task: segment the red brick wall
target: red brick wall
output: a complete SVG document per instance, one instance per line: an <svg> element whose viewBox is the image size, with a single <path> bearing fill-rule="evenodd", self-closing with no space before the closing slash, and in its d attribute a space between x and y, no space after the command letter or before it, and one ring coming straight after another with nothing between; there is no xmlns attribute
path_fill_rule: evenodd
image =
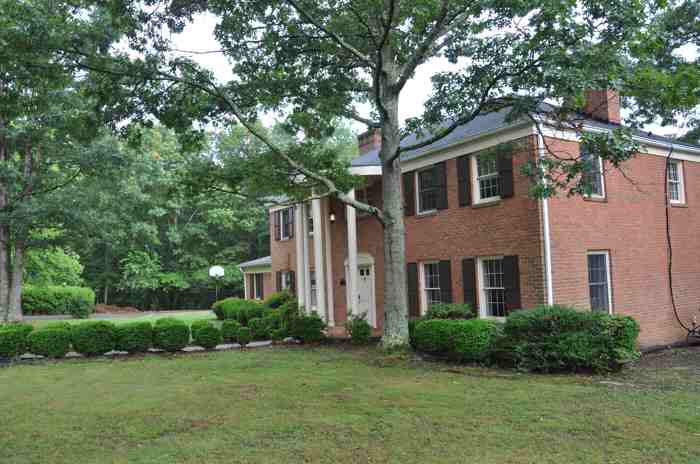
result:
<svg viewBox="0 0 700 464"><path fill-rule="evenodd" d="M271 284L271 288L275 290L276 283L275 280L276 271L282 271L295 270L296 266L296 237L286 240L275 240L274 219L271 212L269 222L270 226L271 248L272 265Z"/></svg>
<svg viewBox="0 0 700 464"><path fill-rule="evenodd" d="M658 156L640 155L622 165L629 181L619 171L612 169L605 173L606 201L597 201L561 196L550 200L550 222L552 242L552 264L555 302L589 307L586 253L590 250L608 250L610 254L613 313L632 315L641 323L640 343L644 348L684 340L685 332L678 327L672 311L668 288L664 190L665 172L665 158ZM700 163L683 161L687 207L673 207L670 212L674 254L674 281L678 307L684 320L689 322L700 306L700 198ZM553 149L564 152L577 153L577 143L547 139Z"/></svg>

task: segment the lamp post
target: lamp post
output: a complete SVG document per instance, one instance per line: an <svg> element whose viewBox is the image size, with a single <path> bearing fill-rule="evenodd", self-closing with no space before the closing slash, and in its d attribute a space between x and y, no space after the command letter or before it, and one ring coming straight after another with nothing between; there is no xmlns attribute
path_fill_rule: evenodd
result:
<svg viewBox="0 0 700 464"><path fill-rule="evenodd" d="M222 266L214 265L209 270L209 276L215 280L216 284L216 302L219 298L219 283L221 279L225 276L225 271Z"/></svg>

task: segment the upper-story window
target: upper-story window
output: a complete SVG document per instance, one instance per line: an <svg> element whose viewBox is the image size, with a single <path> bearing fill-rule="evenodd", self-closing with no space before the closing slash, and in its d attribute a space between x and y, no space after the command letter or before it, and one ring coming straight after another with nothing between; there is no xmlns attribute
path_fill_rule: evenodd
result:
<svg viewBox="0 0 700 464"><path fill-rule="evenodd" d="M436 170L431 166L417 172L417 195L418 213L427 213L436 211L438 204L438 183Z"/></svg>
<svg viewBox="0 0 700 464"><path fill-rule="evenodd" d="M605 192L603 174L603 165L602 160L599 155L595 155L586 150L582 150L581 154L581 158L586 164L585 166L584 179L590 186L590 192L588 196L596 198L605 198Z"/></svg>
<svg viewBox="0 0 700 464"><path fill-rule="evenodd" d="M670 203L681 204L685 203L685 196L683 180L683 166L681 162L677 160L668 160L667 181L668 195Z"/></svg>
<svg viewBox="0 0 700 464"><path fill-rule="evenodd" d="M290 207L284 209L278 210L273 213L275 230L275 238L278 240L288 240L294 236L294 207Z"/></svg>
<svg viewBox="0 0 700 464"><path fill-rule="evenodd" d="M472 158L474 177L474 191L475 203L486 202L500 199L500 183L497 158L490 154L484 154L482 155L474 155Z"/></svg>

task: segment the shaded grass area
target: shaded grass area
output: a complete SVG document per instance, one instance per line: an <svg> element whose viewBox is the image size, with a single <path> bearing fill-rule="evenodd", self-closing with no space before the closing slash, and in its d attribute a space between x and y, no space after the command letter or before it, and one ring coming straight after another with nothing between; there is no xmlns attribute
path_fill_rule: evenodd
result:
<svg viewBox="0 0 700 464"><path fill-rule="evenodd" d="M192 322L199 320L216 320L214 313L210 311L201 310L199 311L166 311L154 313L119 315L107 318L103 317L86 319L72 319L60 320L74 324L79 324L87 321L102 320L108 320L117 324L138 321L147 321L154 322L158 319L169 317L173 317L182 320L191 325ZM27 322L31 324L36 328L43 327L56 321L57 320L28 320Z"/></svg>
<svg viewBox="0 0 700 464"><path fill-rule="evenodd" d="M679 367L640 367L610 378L587 376L543 376L425 362L410 354L390 356L369 349L288 348L105 360L80 360L15 366L0 370L1 413L5 425L0 428L0 463L230 463L335 462L456 463L697 463L696 446L700 437L700 392L696 376L681 374Z"/></svg>

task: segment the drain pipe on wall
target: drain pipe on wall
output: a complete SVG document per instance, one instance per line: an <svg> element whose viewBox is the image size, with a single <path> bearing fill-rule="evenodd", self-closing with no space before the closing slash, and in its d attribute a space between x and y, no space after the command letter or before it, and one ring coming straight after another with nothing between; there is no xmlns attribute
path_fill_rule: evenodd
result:
<svg viewBox="0 0 700 464"><path fill-rule="evenodd" d="M554 305L554 298L552 276L551 243L550 231L548 198L542 198L543 225L545 264L546 301L547 305ZM544 141L539 120L535 121L535 130L537 138L538 150L538 155L539 159L544 159L546 155Z"/></svg>

